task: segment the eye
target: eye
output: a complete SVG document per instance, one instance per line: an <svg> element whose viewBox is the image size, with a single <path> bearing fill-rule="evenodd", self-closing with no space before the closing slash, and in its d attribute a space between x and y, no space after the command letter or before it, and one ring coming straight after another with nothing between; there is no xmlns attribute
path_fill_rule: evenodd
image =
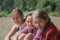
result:
<svg viewBox="0 0 60 40"><path fill-rule="evenodd" d="M43 22L41 20L38 22Z"/></svg>
<svg viewBox="0 0 60 40"><path fill-rule="evenodd" d="M33 22L33 24L37 24L37 22Z"/></svg>
<svg viewBox="0 0 60 40"><path fill-rule="evenodd" d="M37 22L33 22L36 24L37 24Z"/></svg>
<svg viewBox="0 0 60 40"><path fill-rule="evenodd" d="M15 19L14 17L13 19Z"/></svg>
<svg viewBox="0 0 60 40"><path fill-rule="evenodd" d="M21 17L16 17L19 18Z"/></svg>

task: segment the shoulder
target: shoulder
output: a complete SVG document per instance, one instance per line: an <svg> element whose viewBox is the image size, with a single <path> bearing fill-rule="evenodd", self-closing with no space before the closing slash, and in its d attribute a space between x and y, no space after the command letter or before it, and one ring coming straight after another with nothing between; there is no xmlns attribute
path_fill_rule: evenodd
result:
<svg viewBox="0 0 60 40"><path fill-rule="evenodd" d="M46 33L49 34L53 34L54 33L55 35L58 31L57 27L52 23L51 24L47 30Z"/></svg>
<svg viewBox="0 0 60 40"><path fill-rule="evenodd" d="M52 26L49 28L48 29L46 32L46 37L51 38L57 35L58 33L59 35L58 29L54 26Z"/></svg>
<svg viewBox="0 0 60 40"><path fill-rule="evenodd" d="M26 27L22 29L23 32L28 30L28 29L27 25Z"/></svg>
<svg viewBox="0 0 60 40"><path fill-rule="evenodd" d="M56 30L58 29L54 30L56 29L52 29L48 30L48 32L46 34L46 39L59 39L60 37L60 33L57 31Z"/></svg>
<svg viewBox="0 0 60 40"><path fill-rule="evenodd" d="M29 27L27 25L22 31L21 29L21 33L26 33L27 34L29 30Z"/></svg>
<svg viewBox="0 0 60 40"><path fill-rule="evenodd" d="M19 26L20 25L14 24L12 28L12 30L15 29L17 29Z"/></svg>
<svg viewBox="0 0 60 40"><path fill-rule="evenodd" d="M52 36L54 33L53 29L51 29L46 32L46 36Z"/></svg>
<svg viewBox="0 0 60 40"><path fill-rule="evenodd" d="M54 24L53 24L46 30L46 39L56 39L60 37L59 35L60 35L59 33L60 33ZM59 36L59 37L58 37Z"/></svg>

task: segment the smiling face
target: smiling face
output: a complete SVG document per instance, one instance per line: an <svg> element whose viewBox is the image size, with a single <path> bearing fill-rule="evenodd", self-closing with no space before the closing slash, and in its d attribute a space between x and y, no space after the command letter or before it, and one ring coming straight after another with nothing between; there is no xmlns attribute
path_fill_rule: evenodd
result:
<svg viewBox="0 0 60 40"><path fill-rule="evenodd" d="M32 23L33 19L32 21L32 16L28 16L26 19L26 22L29 27L33 29L34 27Z"/></svg>
<svg viewBox="0 0 60 40"><path fill-rule="evenodd" d="M22 24L23 16L19 15L18 12L14 12L12 15L12 17L15 23L19 25L21 25Z"/></svg>

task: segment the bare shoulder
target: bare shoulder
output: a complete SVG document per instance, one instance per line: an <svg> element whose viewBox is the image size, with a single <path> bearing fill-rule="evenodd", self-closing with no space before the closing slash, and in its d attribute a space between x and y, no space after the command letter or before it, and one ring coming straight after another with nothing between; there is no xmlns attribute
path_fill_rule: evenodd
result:
<svg viewBox="0 0 60 40"><path fill-rule="evenodd" d="M16 25L13 25L12 29L17 29L19 25L15 24Z"/></svg>

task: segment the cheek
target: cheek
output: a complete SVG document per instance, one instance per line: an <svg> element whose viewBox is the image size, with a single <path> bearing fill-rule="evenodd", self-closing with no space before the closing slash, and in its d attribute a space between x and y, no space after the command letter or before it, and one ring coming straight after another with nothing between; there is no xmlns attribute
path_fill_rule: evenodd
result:
<svg viewBox="0 0 60 40"><path fill-rule="evenodd" d="M30 23L26 22L27 26L29 26L29 24Z"/></svg>
<svg viewBox="0 0 60 40"><path fill-rule="evenodd" d="M28 26L28 22L26 21L27 26Z"/></svg>
<svg viewBox="0 0 60 40"><path fill-rule="evenodd" d="M29 27L32 29L35 28L35 27L32 23Z"/></svg>
<svg viewBox="0 0 60 40"><path fill-rule="evenodd" d="M18 24L18 21L17 20L13 20L15 24Z"/></svg>
<svg viewBox="0 0 60 40"><path fill-rule="evenodd" d="M17 19L18 22L22 22L22 19Z"/></svg>
<svg viewBox="0 0 60 40"><path fill-rule="evenodd" d="M17 19L13 21L17 24L21 24L23 22L19 19Z"/></svg>
<svg viewBox="0 0 60 40"><path fill-rule="evenodd" d="M15 19L14 21L13 19L14 23L16 23Z"/></svg>
<svg viewBox="0 0 60 40"><path fill-rule="evenodd" d="M32 25L29 23L26 24L30 27Z"/></svg>
<svg viewBox="0 0 60 40"><path fill-rule="evenodd" d="M27 23L27 24L30 28L34 26L30 23Z"/></svg>
<svg viewBox="0 0 60 40"><path fill-rule="evenodd" d="M38 28L38 25L33 23L33 27L36 28Z"/></svg>
<svg viewBox="0 0 60 40"><path fill-rule="evenodd" d="M37 28L39 27L37 25L33 25Z"/></svg>
<svg viewBox="0 0 60 40"><path fill-rule="evenodd" d="M41 23L40 26L40 28L44 29L42 28L44 28L46 24L45 23Z"/></svg>
<svg viewBox="0 0 60 40"><path fill-rule="evenodd" d="M17 22L16 19L14 19L12 20L16 23Z"/></svg>

